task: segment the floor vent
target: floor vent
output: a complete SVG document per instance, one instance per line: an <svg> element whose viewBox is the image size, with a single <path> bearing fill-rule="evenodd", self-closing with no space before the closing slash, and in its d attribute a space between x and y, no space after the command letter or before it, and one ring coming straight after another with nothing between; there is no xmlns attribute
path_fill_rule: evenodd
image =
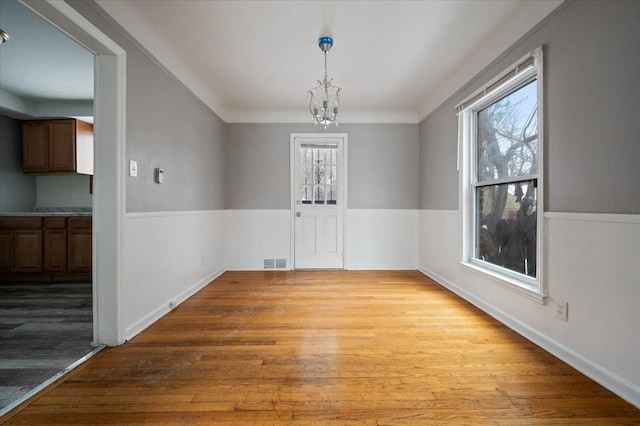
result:
<svg viewBox="0 0 640 426"><path fill-rule="evenodd" d="M275 260L273 259L264 259L264 269L274 269L275 267Z"/></svg>
<svg viewBox="0 0 640 426"><path fill-rule="evenodd" d="M275 268L280 269L286 269L287 265L286 264L286 259L275 259Z"/></svg>

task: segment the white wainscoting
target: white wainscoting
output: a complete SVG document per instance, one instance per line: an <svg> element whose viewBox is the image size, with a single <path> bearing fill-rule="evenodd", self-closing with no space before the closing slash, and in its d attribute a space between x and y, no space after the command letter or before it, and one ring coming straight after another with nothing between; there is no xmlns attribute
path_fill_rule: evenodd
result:
<svg viewBox="0 0 640 426"><path fill-rule="evenodd" d="M264 270L264 259L286 259L287 270L291 267L290 255L291 233L290 225L291 215L289 209L266 210L248 209L244 210L226 210L225 228L226 248L226 270Z"/></svg>
<svg viewBox="0 0 640 426"><path fill-rule="evenodd" d="M400 210L352 209L347 211L345 235L346 239L346 269L383 270L417 269L418 264L418 210ZM291 217L290 210L226 210L226 264L228 270L263 270L264 259L287 259L287 269L291 269Z"/></svg>
<svg viewBox="0 0 640 426"><path fill-rule="evenodd" d="M346 269L355 270L416 270L418 265L418 210L408 209L351 209L347 211L346 232Z"/></svg>
<svg viewBox="0 0 640 426"><path fill-rule="evenodd" d="M640 319L640 215L549 213L545 214L545 258L546 282L549 298L546 304L542 305L503 288L459 266L461 221L458 211L421 210L419 224L420 234L419 269L424 273L540 346L640 408L640 336L638 330ZM558 299L569 302L567 323L554 316L553 302Z"/></svg>
<svg viewBox="0 0 640 426"><path fill-rule="evenodd" d="M123 238L124 237L122 315L125 339L129 340L171 310L170 304L174 306L181 303L225 271L225 211L220 211L201 211L154 213L129 213L125 215Z"/></svg>

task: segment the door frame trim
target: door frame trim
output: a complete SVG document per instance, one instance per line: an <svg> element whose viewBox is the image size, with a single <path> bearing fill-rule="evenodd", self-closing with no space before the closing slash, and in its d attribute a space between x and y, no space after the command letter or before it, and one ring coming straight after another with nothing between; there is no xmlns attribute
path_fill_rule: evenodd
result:
<svg viewBox="0 0 640 426"><path fill-rule="evenodd" d="M347 231L348 224L347 219L348 187L348 133L291 133L290 136L290 261L289 270L295 270L295 142L296 138L341 139L342 149L342 171L343 177L339 184L343 186L342 192L343 196L342 208L340 210L343 217L343 222L342 241L343 249L342 253L343 259L343 270L347 269Z"/></svg>
<svg viewBox="0 0 640 426"><path fill-rule="evenodd" d="M27 7L94 54L94 190L93 201L92 252L93 322L95 343L116 346L124 343L122 303L124 283L123 268L122 231L126 202L125 160L126 146L126 51L66 2L57 0L19 0Z"/></svg>

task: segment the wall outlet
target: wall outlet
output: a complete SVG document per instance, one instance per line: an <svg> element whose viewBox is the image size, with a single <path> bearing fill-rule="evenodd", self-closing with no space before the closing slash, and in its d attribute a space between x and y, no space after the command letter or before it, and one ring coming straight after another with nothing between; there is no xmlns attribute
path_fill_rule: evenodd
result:
<svg viewBox="0 0 640 426"><path fill-rule="evenodd" d="M555 303L555 316L560 319L564 321L568 321L568 302L560 300L556 300Z"/></svg>

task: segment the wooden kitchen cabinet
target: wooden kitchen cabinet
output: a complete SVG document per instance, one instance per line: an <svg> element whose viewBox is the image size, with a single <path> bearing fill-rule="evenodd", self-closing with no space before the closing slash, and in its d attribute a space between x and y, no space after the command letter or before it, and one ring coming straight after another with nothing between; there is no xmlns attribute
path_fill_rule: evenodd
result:
<svg viewBox="0 0 640 426"><path fill-rule="evenodd" d="M57 119L55 120L43 120L23 121L22 139L23 151L23 171L27 173L42 174L73 173L93 175L93 126L88 123L74 119Z"/></svg>
<svg viewBox="0 0 640 426"><path fill-rule="evenodd" d="M91 217L69 217L68 222L67 248L68 270L69 273L90 273L92 269L92 238Z"/></svg>
<svg viewBox="0 0 640 426"><path fill-rule="evenodd" d="M31 279L85 281L91 279L92 263L92 218L88 216L57 216L53 217L0 217L0 280L11 281L27 278Z"/></svg>
<svg viewBox="0 0 640 426"><path fill-rule="evenodd" d="M14 256L14 232L10 230L0 230L0 272L13 272Z"/></svg>
<svg viewBox="0 0 640 426"><path fill-rule="evenodd" d="M24 173L42 173L47 172L49 168L48 161L48 125L46 121L24 121L22 127L23 166Z"/></svg>
<svg viewBox="0 0 640 426"><path fill-rule="evenodd" d="M14 258L14 272L42 272L42 229L33 230L16 230L14 233L14 245L15 249Z"/></svg>
<svg viewBox="0 0 640 426"><path fill-rule="evenodd" d="M67 219L63 217L48 218L48 217L44 219L44 231L43 268L44 272L67 272L67 234L66 223Z"/></svg>
<svg viewBox="0 0 640 426"><path fill-rule="evenodd" d="M42 218L34 218L16 217L14 218L0 218L0 272L42 272Z"/></svg>

